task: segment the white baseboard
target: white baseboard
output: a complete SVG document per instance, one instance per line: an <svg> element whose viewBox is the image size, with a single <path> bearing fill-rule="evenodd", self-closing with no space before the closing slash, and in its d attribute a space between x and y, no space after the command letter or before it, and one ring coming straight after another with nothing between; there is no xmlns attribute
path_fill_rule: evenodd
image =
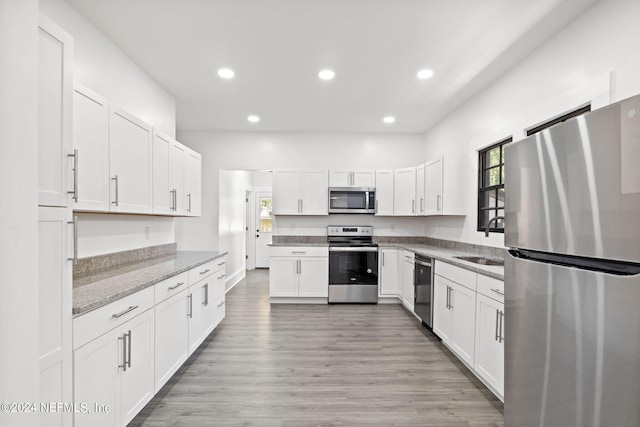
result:
<svg viewBox="0 0 640 427"><path fill-rule="evenodd" d="M226 290L225 293L229 291L246 276L246 270L243 268L239 269L239 270L232 274L227 276L227 281L226 279L225 286Z"/></svg>
<svg viewBox="0 0 640 427"><path fill-rule="evenodd" d="M316 297L270 297L270 303L281 304L279 303L296 304L328 304L328 298Z"/></svg>

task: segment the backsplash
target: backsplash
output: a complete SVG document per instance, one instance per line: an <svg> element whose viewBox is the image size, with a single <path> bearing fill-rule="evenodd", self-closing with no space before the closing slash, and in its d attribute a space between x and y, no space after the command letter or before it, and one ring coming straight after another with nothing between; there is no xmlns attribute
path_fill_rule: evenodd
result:
<svg viewBox="0 0 640 427"><path fill-rule="evenodd" d="M77 263L73 268L73 278L80 278L90 274L94 274L111 268L115 266L121 266L154 258L168 256L175 253L177 249L177 243L166 244L135 249L83 258L79 259Z"/></svg>

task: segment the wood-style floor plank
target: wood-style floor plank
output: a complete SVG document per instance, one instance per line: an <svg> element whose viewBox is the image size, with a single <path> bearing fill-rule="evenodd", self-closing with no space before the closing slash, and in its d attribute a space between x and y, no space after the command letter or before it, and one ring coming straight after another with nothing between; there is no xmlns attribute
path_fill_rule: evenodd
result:
<svg viewBox="0 0 640 427"><path fill-rule="evenodd" d="M400 305L392 304L369 305L324 305L268 304L268 270L254 270L226 295L226 318L184 365L132 422L130 426L403 426L503 426L503 405L440 342Z"/></svg>

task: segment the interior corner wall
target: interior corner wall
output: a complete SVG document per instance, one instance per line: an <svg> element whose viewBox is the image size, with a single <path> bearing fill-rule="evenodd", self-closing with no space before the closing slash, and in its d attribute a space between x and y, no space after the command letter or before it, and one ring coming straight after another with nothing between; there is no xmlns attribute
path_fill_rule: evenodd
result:
<svg viewBox="0 0 640 427"><path fill-rule="evenodd" d="M38 201L37 197L38 179L38 4L37 0L0 0L0 125L0 222L0 402L26 403L39 401L39 380L40 364L39 360L38 225ZM0 426L40 426L38 412L11 412L2 410L0 414Z"/></svg>
<svg viewBox="0 0 640 427"><path fill-rule="evenodd" d="M572 110L588 102L596 108L640 93L640 55L636 54L640 37L640 2L633 0L609 0L598 2L560 32L546 42L492 84L432 128L425 136L427 158L443 155L465 152L474 156L472 172L467 179L467 217L431 217L426 219L426 236L494 246L504 246L504 236L494 232L488 239L477 228L477 151L513 135L514 140L523 139L525 129Z"/></svg>

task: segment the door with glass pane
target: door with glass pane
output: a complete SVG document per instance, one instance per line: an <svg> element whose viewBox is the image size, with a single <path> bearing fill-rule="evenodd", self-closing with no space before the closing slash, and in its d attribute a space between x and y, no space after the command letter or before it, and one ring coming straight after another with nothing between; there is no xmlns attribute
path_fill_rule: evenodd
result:
<svg viewBox="0 0 640 427"><path fill-rule="evenodd" d="M255 251L256 249L255 264L256 268L269 268L269 248L268 243L271 242L272 236L273 213L272 212L272 194L269 192L256 192L256 238Z"/></svg>

